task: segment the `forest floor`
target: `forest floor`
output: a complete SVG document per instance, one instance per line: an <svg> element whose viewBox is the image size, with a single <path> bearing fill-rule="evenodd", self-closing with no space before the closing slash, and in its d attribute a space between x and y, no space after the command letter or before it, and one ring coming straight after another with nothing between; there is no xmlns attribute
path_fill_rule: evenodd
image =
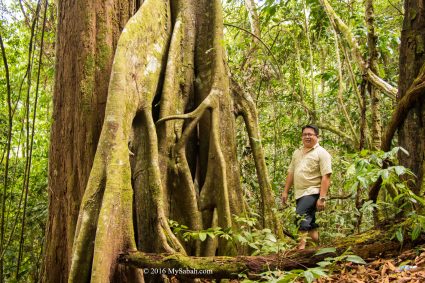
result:
<svg viewBox="0 0 425 283"><path fill-rule="evenodd" d="M420 283L425 282L425 244L402 252L398 257L390 259L385 259L381 258L375 259L366 259L367 265L361 265L350 263L341 264L329 277L323 277L315 281L317 283L340 282L351 282L355 283L374 282L380 282L384 283L389 282L405 283L410 282Z"/></svg>
<svg viewBox="0 0 425 283"><path fill-rule="evenodd" d="M328 283L332 282L345 283L367 283L371 282L386 283L394 282L395 283L425 283L425 245L419 245L411 249L403 250L398 256L391 258L366 258L367 265L356 264L351 262L343 263L335 266L332 272L331 271L327 277L322 277L313 281L316 283ZM297 283L306 282L304 278L301 278L295 281ZM238 280L231 280L231 283L242 282ZM212 282L210 281L201 281L204 282Z"/></svg>

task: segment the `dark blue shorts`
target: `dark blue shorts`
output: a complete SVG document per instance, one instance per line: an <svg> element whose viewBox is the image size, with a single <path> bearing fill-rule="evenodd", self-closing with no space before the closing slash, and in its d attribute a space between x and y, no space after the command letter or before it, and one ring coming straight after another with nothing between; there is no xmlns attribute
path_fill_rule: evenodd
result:
<svg viewBox="0 0 425 283"><path fill-rule="evenodd" d="M316 218L315 219L316 205L317 201L319 198L319 194L312 194L314 195L310 195L304 196L296 200L296 212L299 217L300 221L299 222L299 230L302 231L309 231L315 229L320 226L318 226L315 222Z"/></svg>

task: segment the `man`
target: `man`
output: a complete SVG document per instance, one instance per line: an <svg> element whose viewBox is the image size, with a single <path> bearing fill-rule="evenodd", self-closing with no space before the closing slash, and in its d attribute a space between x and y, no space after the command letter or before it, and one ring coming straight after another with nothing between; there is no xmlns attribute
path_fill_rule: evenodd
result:
<svg viewBox="0 0 425 283"><path fill-rule="evenodd" d="M296 213L302 217L299 228L300 234L300 241L298 247L300 249L304 249L306 245L307 233L314 242L318 243L319 239L319 235L317 229L318 225L315 222L315 212L324 210L326 202L326 197L330 183L330 177L332 172L331 163L331 157L329 153L318 144L319 131L317 126L313 125L307 125L302 128L302 140L303 146L294 152L289 167L284 190L282 194L282 201L284 205L287 202L289 190L294 184L296 204Z"/></svg>

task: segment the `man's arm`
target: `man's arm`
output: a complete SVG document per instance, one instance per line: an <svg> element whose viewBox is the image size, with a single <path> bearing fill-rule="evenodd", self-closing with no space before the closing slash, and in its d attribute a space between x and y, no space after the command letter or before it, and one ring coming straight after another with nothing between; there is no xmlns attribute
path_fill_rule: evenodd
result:
<svg viewBox="0 0 425 283"><path fill-rule="evenodd" d="M294 177L293 172L289 172L287 176L284 190L281 196L283 205L284 204L286 204L288 196L289 191L293 184L293 181Z"/></svg>
<svg viewBox="0 0 425 283"><path fill-rule="evenodd" d="M330 184L330 179L331 175L330 173L323 176L322 175L320 190L320 195L316 205L317 210L320 211L324 209L325 207L326 198L327 194Z"/></svg>

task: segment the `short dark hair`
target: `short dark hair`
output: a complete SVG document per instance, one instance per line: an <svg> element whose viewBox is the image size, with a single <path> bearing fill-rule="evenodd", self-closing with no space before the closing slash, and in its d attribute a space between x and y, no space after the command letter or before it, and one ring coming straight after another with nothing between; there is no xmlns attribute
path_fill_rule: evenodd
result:
<svg viewBox="0 0 425 283"><path fill-rule="evenodd" d="M313 129L316 135L319 135L319 129L316 125L310 124L304 126L302 127L302 131L303 133L304 129L309 128Z"/></svg>

